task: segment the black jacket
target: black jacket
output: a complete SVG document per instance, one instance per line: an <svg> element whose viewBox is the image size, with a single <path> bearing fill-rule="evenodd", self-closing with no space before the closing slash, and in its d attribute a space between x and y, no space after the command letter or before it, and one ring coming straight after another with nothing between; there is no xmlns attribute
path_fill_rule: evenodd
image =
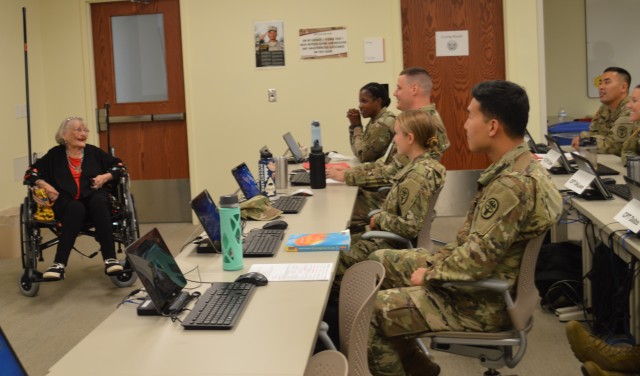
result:
<svg viewBox="0 0 640 376"><path fill-rule="evenodd" d="M37 180L42 179L54 187L63 199L74 199L77 193L77 187L70 170L68 163L65 146L59 145L52 148L41 158L27 170L24 182L25 184L34 185ZM84 150L84 156L81 167L82 171L80 179L80 199L85 198L90 196L97 191L91 188L91 179L97 176L108 172L112 174L114 179L118 179L124 172L125 168L121 160L112 156L95 146L87 144Z"/></svg>

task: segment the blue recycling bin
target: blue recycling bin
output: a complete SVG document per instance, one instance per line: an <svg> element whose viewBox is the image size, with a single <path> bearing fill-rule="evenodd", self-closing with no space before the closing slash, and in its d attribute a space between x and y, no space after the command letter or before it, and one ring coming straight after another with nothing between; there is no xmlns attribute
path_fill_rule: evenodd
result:
<svg viewBox="0 0 640 376"><path fill-rule="evenodd" d="M548 127L548 131L549 135L555 139L560 145L571 145L571 142L574 137L579 135L583 131L588 131L590 122L586 121L570 121L556 124Z"/></svg>

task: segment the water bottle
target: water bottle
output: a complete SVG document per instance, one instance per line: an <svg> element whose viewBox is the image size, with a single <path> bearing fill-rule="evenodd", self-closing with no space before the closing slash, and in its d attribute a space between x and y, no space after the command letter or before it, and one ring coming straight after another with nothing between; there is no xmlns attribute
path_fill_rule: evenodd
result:
<svg viewBox="0 0 640 376"><path fill-rule="evenodd" d="M638 182L640 182L640 156L636 155L631 155L627 156L627 176L634 180Z"/></svg>
<svg viewBox="0 0 640 376"><path fill-rule="evenodd" d="M312 147L316 146L316 142L318 146L322 147L321 136L320 124L318 120L313 120L311 123L311 145Z"/></svg>
<svg viewBox="0 0 640 376"><path fill-rule="evenodd" d="M325 159L323 151L321 145L320 147L317 143L311 148L311 152L309 156L310 172L310 184L312 189L321 189L326 187L325 163Z"/></svg>
<svg viewBox="0 0 640 376"><path fill-rule="evenodd" d="M237 194L229 195L221 196L220 201L219 210L221 225L221 240L223 263L223 270L232 271L243 269L242 238L242 231L240 209Z"/></svg>
<svg viewBox="0 0 640 376"><path fill-rule="evenodd" d="M273 161L272 154L266 149L261 149L258 170L259 182L258 180L259 189L262 194L266 196L275 196L275 192L274 171L268 167L273 166Z"/></svg>
<svg viewBox="0 0 640 376"><path fill-rule="evenodd" d="M564 107L561 107L558 113L558 123L562 123L567 121L567 113Z"/></svg>

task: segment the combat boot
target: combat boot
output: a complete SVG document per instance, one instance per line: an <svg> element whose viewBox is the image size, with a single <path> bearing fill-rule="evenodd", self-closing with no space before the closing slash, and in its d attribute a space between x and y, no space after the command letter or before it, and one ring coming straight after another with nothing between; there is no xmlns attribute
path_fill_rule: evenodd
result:
<svg viewBox="0 0 640 376"><path fill-rule="evenodd" d="M638 376L638 373L629 374L631 373L622 373L614 371L609 371L601 369L597 364L591 361L586 361L581 368L581 370L584 376Z"/></svg>
<svg viewBox="0 0 640 376"><path fill-rule="evenodd" d="M612 346L607 344L606 342L591 334L577 321L570 321L567 325L567 336L572 350L579 361L584 362L591 361L597 364L601 368L609 372L614 371L626 373L640 372L640 346L624 347Z"/></svg>
<svg viewBox="0 0 640 376"><path fill-rule="evenodd" d="M440 373L440 369L439 365L431 360L418 346L415 339L410 339L408 340L397 340L395 345L398 350L405 372L407 376L438 376Z"/></svg>

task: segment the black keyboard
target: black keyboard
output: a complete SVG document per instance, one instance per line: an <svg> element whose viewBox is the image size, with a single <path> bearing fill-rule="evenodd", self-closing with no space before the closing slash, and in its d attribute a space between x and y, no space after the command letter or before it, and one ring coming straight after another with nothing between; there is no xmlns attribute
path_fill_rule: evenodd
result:
<svg viewBox="0 0 640 376"><path fill-rule="evenodd" d="M242 242L243 252L243 256L250 257L266 257L273 256L279 249L284 236L285 230L279 229L254 229L248 233Z"/></svg>
<svg viewBox="0 0 640 376"><path fill-rule="evenodd" d="M630 201L631 199L631 194L629 188L626 184L606 184L605 186L611 193L616 195L625 200Z"/></svg>
<svg viewBox="0 0 640 376"><path fill-rule="evenodd" d="M248 283L228 282L216 282L200 296L197 302L189 314L182 322L182 326L186 329L203 329L212 330L229 329L233 328L242 313L256 286Z"/></svg>
<svg viewBox="0 0 640 376"><path fill-rule="evenodd" d="M310 176L308 172L304 171L305 172L299 172L291 175L290 178L290 183L295 186L311 185L310 184Z"/></svg>
<svg viewBox="0 0 640 376"><path fill-rule="evenodd" d="M306 197L302 196L283 196L272 202L272 206L282 211L286 214L294 214L299 213L302 208L306 202Z"/></svg>

